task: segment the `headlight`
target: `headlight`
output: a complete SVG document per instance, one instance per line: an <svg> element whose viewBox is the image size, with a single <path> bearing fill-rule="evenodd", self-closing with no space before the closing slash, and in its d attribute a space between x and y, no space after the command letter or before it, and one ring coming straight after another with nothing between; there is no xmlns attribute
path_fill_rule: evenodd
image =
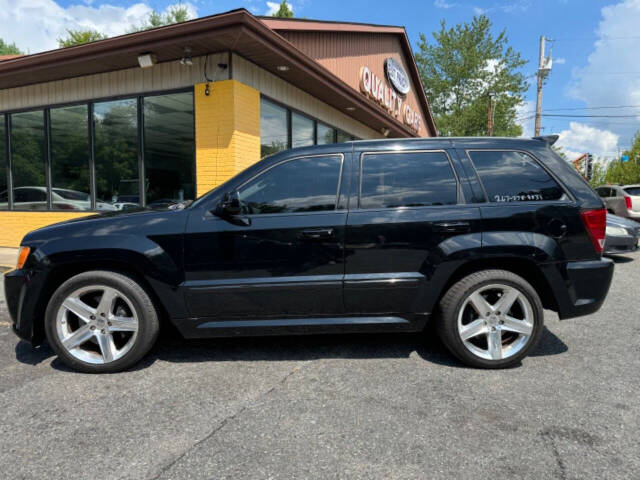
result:
<svg viewBox="0 0 640 480"><path fill-rule="evenodd" d="M617 236L627 236L628 234L627 230L623 228L619 227L607 226L606 229L606 235Z"/></svg>

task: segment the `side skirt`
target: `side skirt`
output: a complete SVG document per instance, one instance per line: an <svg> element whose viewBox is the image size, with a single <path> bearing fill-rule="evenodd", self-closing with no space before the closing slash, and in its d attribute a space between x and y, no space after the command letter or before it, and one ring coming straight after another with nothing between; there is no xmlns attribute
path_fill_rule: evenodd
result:
<svg viewBox="0 0 640 480"><path fill-rule="evenodd" d="M426 316L422 315L411 318L388 315L381 316L332 317L306 318L288 318L256 320L252 319L241 319L225 320L210 318L197 318L173 320L175 326L185 338L204 338L238 336L296 335L330 333L385 332L402 332L419 331L423 329L426 322Z"/></svg>

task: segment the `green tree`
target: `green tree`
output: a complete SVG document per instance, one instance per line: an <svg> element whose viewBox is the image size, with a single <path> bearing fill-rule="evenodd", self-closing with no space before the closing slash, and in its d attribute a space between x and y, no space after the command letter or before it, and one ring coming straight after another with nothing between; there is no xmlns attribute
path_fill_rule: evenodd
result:
<svg viewBox="0 0 640 480"><path fill-rule="evenodd" d="M71 29L67 29L67 36L63 38L58 38L58 43L60 48L64 48L89 43L107 38L105 34L92 29L80 30L82 29L75 30Z"/></svg>
<svg viewBox="0 0 640 480"><path fill-rule="evenodd" d="M520 70L527 62L509 45L505 29L494 37L491 22L485 15L475 16L470 23L459 24L448 29L445 21L441 20L441 29L433 34L434 42L430 43L421 33L416 60L423 84L441 134L452 136L487 135L489 93L494 94L494 135L517 136L522 134L522 129L516 121L516 107L521 104L528 85Z"/></svg>
<svg viewBox="0 0 640 480"><path fill-rule="evenodd" d="M594 163L593 175L590 182L592 186L596 187L603 184L619 184L624 185L640 183L640 132L637 132L632 143L631 147L622 153L630 158L627 162L623 162L619 159L610 160L609 162L599 160Z"/></svg>
<svg viewBox="0 0 640 480"><path fill-rule="evenodd" d="M287 18L293 18L294 16L293 11L289 5L286 0L284 0L280 3L278 11L273 14L272 13L272 17Z"/></svg>
<svg viewBox="0 0 640 480"><path fill-rule="evenodd" d="M192 18L188 8L180 2L179 4L171 6L165 14L158 13L155 9L150 12L147 20L138 26L133 26L130 30L130 32L142 31L168 25L185 22Z"/></svg>
<svg viewBox="0 0 640 480"><path fill-rule="evenodd" d="M0 55L20 55L24 53L17 47L15 43L7 44L4 40L0 38Z"/></svg>

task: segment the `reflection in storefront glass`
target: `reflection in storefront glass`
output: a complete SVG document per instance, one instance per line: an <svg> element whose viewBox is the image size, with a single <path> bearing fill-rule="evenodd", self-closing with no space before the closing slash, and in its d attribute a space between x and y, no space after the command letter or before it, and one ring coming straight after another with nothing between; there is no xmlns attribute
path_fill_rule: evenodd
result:
<svg viewBox="0 0 640 480"><path fill-rule="evenodd" d="M52 208L67 210L91 210L89 182L89 142L87 116L89 108L85 105L50 109L50 138L51 160L52 194ZM98 205L99 210L105 210L106 204Z"/></svg>
<svg viewBox="0 0 640 480"><path fill-rule="evenodd" d="M194 153L195 145L193 99L191 92L144 98L144 137L145 167L147 207L165 207L184 200L193 200L195 196L195 170Z"/></svg>
<svg viewBox="0 0 640 480"><path fill-rule="evenodd" d="M47 198L45 156L44 115L43 111L28 112L12 114L11 118L12 124L11 135L13 189L14 208L18 210L47 210Z"/></svg>
<svg viewBox="0 0 640 480"><path fill-rule="evenodd" d="M327 144L331 144L335 143L335 129L319 122L318 121L317 132L317 144L320 145Z"/></svg>
<svg viewBox="0 0 640 480"><path fill-rule="evenodd" d="M5 117L0 114L0 210L4 210L8 209L8 185L7 181L8 177L6 151L6 140L5 136L6 132L5 125Z"/></svg>
<svg viewBox="0 0 640 480"><path fill-rule="evenodd" d="M287 148L288 139L287 130L287 110L264 99L261 99L261 118L260 122L261 142L261 158L274 153L278 152Z"/></svg>
<svg viewBox="0 0 640 480"><path fill-rule="evenodd" d="M117 210L132 208L140 204L138 166L137 99L132 99L107 102L94 104L95 153L96 202L111 203Z"/></svg>
<svg viewBox="0 0 640 480"><path fill-rule="evenodd" d="M292 147L310 146L314 145L314 121L311 119L293 112L292 115Z"/></svg>
<svg viewBox="0 0 640 480"><path fill-rule="evenodd" d="M355 139L353 136L342 131L338 130L337 135L337 142L340 143L351 141Z"/></svg>

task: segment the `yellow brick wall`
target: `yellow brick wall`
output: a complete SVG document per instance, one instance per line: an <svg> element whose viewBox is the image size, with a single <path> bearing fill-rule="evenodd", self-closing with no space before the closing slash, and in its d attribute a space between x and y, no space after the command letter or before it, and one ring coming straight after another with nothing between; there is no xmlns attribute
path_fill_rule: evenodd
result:
<svg viewBox="0 0 640 480"><path fill-rule="evenodd" d="M211 92L209 96L204 95L206 84L195 84L196 163L197 197L202 195L260 159L260 95L258 91L235 80L226 80L210 84Z"/></svg>
<svg viewBox="0 0 640 480"><path fill-rule="evenodd" d="M23 237L30 231L52 224L88 215L92 213L33 212L0 211L0 247L18 247Z"/></svg>
<svg viewBox="0 0 640 480"><path fill-rule="evenodd" d="M211 84L211 93L208 97L204 94L205 84L195 84L196 163L197 196L200 196L260 159L260 95L258 91L235 80L226 80ZM92 213L28 212L0 212L0 247L17 247L26 233L51 224L87 215Z"/></svg>

